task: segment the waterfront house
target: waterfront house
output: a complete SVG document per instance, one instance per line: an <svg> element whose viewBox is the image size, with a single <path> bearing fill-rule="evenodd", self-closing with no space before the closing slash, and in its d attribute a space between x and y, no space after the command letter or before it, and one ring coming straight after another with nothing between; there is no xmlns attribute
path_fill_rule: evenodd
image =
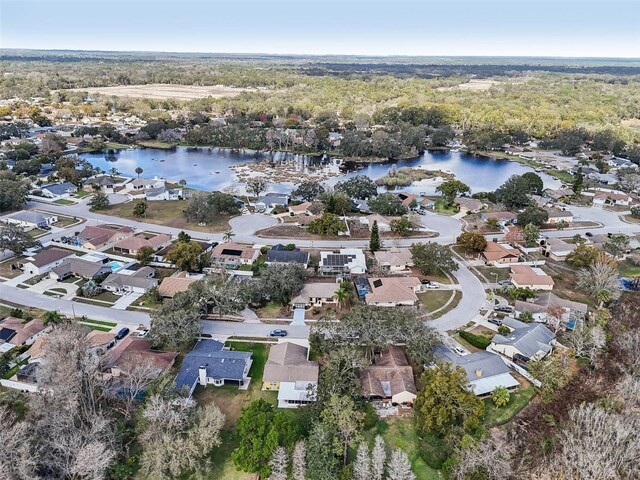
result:
<svg viewBox="0 0 640 480"><path fill-rule="evenodd" d="M262 390L273 391L278 391L278 408L295 408L315 401L315 391L317 387L319 374L319 366L317 362L308 360L309 351L308 347L286 341L270 347L269 355L264 368Z"/></svg>
<svg viewBox="0 0 640 480"><path fill-rule="evenodd" d="M73 183L67 182L62 183L45 185L40 188L43 197L45 197L54 200L64 199L77 192L77 187Z"/></svg>
<svg viewBox="0 0 640 480"><path fill-rule="evenodd" d="M467 197L456 197L454 200L454 204L458 206L459 212L465 214L476 213L483 209L486 205L481 201L473 198Z"/></svg>
<svg viewBox="0 0 640 480"><path fill-rule="evenodd" d="M102 175L89 178L83 182L83 190L89 192L95 192L96 190L106 194L110 194L114 193L115 183L114 179L108 175Z"/></svg>
<svg viewBox="0 0 640 480"><path fill-rule="evenodd" d="M183 198L183 190L180 188L170 188L165 185L158 187L147 188L144 193L146 201L179 200Z"/></svg>

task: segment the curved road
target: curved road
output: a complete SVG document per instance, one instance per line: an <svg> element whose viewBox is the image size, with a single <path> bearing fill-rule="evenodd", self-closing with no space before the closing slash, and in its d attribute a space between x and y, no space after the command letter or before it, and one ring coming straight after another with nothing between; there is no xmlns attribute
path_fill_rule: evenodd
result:
<svg viewBox="0 0 640 480"><path fill-rule="evenodd" d="M453 273L461 287L464 296L456 307L441 317L428 323L441 331L445 331L459 327L473 320L483 305L486 297L482 284L472 272L459 262L459 269ZM30 202L28 206L62 214L87 218L87 225L95 225L103 223L115 223L162 233L177 235L181 229L114 217L90 211L85 203L89 200L85 199L76 205L64 206ZM640 226L623 222L615 212L589 207L571 207L570 209L579 219L599 222L602 226L550 232L546 233L551 237L569 237L577 233L583 234L587 231L596 231L600 233L632 233L640 230ZM262 238L255 235L257 231L276 225L277 219L266 215L252 214L233 218L230 222L231 227L235 234L234 240L239 242L269 245L291 242L289 238ZM453 217L439 215L429 212L421 217L421 222L427 229L438 232L439 236L434 238L420 238L402 239L393 243L402 246L409 246L413 243L426 240L450 245L461 232L461 222ZM86 315L91 318L102 319L122 319L129 318L128 323L148 323L148 315L138 312L120 311L76 303L76 315ZM333 248L368 247L368 239L345 240L296 240L296 245L304 247L328 247ZM0 297L10 296L9 300L24 304L38 306L30 301L36 294L18 289L4 290ZM222 234L217 234L186 230L184 231L194 238L222 241ZM66 314L71 305L65 305L63 301L43 296L36 301L47 301L48 308L61 302L60 309ZM209 329L208 333L223 333L215 328L226 331L222 326L225 322L204 322L203 325L211 324L217 327L204 327ZM64 233L57 233L40 238L43 243L59 237ZM488 240L502 235L487 236ZM12 298L22 298L21 302ZM108 310L109 314L101 311ZM84 313L79 313L78 308Z"/></svg>

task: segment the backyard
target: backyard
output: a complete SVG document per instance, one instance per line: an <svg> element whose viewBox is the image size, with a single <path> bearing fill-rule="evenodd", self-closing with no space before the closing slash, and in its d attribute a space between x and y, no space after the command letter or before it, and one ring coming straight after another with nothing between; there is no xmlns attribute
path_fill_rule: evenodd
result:
<svg viewBox="0 0 640 480"><path fill-rule="evenodd" d="M640 276L640 266L635 265L628 259L618 262L618 270L621 276L626 277Z"/></svg>
<svg viewBox="0 0 640 480"><path fill-rule="evenodd" d="M522 410L527 406L536 394L535 388L527 383L528 386L522 387L516 391L511 393L509 403L503 407L496 407L490 397L484 399L485 409L483 418L483 422L486 427L491 427L504 424L512 419Z"/></svg>

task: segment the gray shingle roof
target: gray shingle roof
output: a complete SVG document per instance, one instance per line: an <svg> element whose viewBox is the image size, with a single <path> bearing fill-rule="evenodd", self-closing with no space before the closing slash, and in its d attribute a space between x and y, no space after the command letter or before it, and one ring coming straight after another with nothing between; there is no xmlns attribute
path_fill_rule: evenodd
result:
<svg viewBox="0 0 640 480"><path fill-rule="evenodd" d="M217 379L224 379L242 381L244 369L247 361L251 357L251 353L234 351L222 350L224 344L215 340L203 339L205 340L199 340L192 350L185 356L175 382L178 390L184 387L191 389L198 380L200 366L205 366L207 373L207 377Z"/></svg>
<svg viewBox="0 0 640 480"><path fill-rule="evenodd" d="M9 218L18 221L36 224L37 225L42 223L46 223L46 218L50 218L38 212L28 211L20 211L7 216Z"/></svg>
<svg viewBox="0 0 640 480"><path fill-rule="evenodd" d="M437 358L450 362L455 365L463 368L466 372L469 379L472 380L476 378L476 371L481 371L483 377L489 377L505 373L509 373L510 370L503 360L496 354L485 351L476 352L469 355L460 356L455 354L443 346L438 346L434 348L434 353Z"/></svg>
<svg viewBox="0 0 640 480"><path fill-rule="evenodd" d="M71 192L77 192L77 187L73 184L69 182L65 182L63 183L46 185L42 187L43 190L47 190L55 195L59 195Z"/></svg>
<svg viewBox="0 0 640 480"><path fill-rule="evenodd" d="M512 345L526 357L531 358L539 351L547 352L551 351L551 341L555 338L555 334L549 330L546 326L538 323L532 324L525 324L516 320L510 319L505 319L502 323L515 329L505 336L498 334L493 337L492 342L503 345Z"/></svg>

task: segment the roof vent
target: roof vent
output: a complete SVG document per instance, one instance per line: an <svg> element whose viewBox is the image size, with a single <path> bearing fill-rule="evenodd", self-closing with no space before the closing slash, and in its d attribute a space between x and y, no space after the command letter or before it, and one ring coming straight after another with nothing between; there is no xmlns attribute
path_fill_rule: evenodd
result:
<svg viewBox="0 0 640 480"><path fill-rule="evenodd" d="M481 369L476 369L475 372L476 377L482 377L482 375L483 373Z"/></svg>

